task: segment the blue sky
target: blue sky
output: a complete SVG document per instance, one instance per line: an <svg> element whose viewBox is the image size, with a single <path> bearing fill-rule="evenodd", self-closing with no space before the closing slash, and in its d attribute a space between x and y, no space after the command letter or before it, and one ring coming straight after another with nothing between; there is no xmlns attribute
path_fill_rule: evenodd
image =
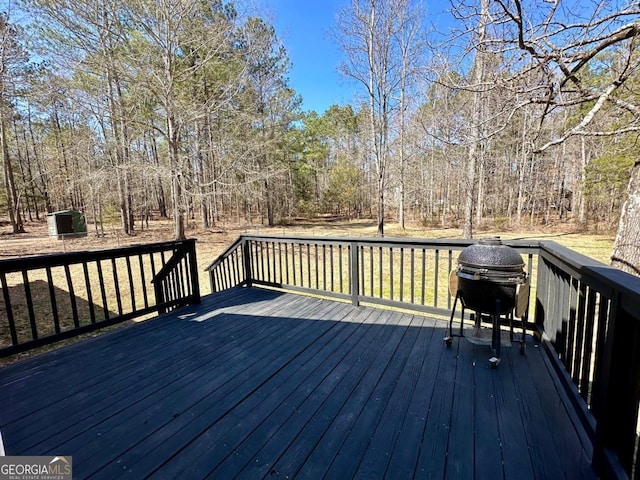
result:
<svg viewBox="0 0 640 480"><path fill-rule="evenodd" d="M314 110L320 115L333 104L343 105L357 103L357 96L363 96L362 86L338 73L338 66L342 58L342 51L328 33L335 28L337 14L351 4L351 0L254 0L257 4L258 14L275 27L277 34L287 49L292 65L289 76L290 84L303 99L303 110ZM428 2L424 0L425 10L425 26L435 23L445 29L451 26L451 17L446 11L450 6L449 2Z"/></svg>
<svg viewBox="0 0 640 480"><path fill-rule="evenodd" d="M303 97L303 110L314 110L321 114L333 104L344 105L353 101L357 86L340 75L337 70L342 54L338 46L329 38L328 33L335 25L335 16L344 7L349 4L349 0L259 0L260 6L268 21L272 22L279 37L283 42L289 55L292 65L289 76L291 86Z"/></svg>

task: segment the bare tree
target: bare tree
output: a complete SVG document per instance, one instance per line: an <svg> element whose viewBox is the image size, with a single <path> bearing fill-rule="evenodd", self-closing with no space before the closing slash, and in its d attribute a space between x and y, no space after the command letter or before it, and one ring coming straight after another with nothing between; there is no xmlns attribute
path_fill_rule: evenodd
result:
<svg viewBox="0 0 640 480"><path fill-rule="evenodd" d="M18 190L14 175L10 150L8 144L9 131L13 112L12 100L15 94L14 83L18 70L26 64L26 54L19 43L18 34L18 28L9 21L8 14L2 13L0 17L0 141L8 210L13 233L21 233L25 231L20 211Z"/></svg>
<svg viewBox="0 0 640 480"><path fill-rule="evenodd" d="M467 155L465 204L464 209L463 238L472 238L473 232L474 189L477 182L477 158L482 146L482 140L481 123L483 115L483 86L485 82L487 27L489 20L489 0L481 0L481 9L477 29L477 36L476 53L472 70L472 80L473 87L471 113Z"/></svg>
<svg viewBox="0 0 640 480"><path fill-rule="evenodd" d="M409 2L399 2L396 14L399 24L396 34L396 42L400 56L400 74L398 88L398 103L399 113L398 118L398 181L399 185L398 206L398 222L401 228L405 230L406 176L407 164L410 158L408 146L408 123L412 108L412 98L418 98L414 95L424 57L426 42L422 34L421 13L423 5L413 5Z"/></svg>
<svg viewBox="0 0 640 480"><path fill-rule="evenodd" d="M410 4L408 0L393 2L386 0L352 0L351 5L338 16L336 36L345 53L345 59L339 70L345 75L354 79L365 88L369 117L369 131L370 153L376 174L377 194L377 229L379 235L384 236L385 196L388 179L387 169L390 157L390 146L392 131L392 122L400 107L399 100L406 91L409 79L409 57L413 55L411 51L415 26L414 18L409 9Z"/></svg>
<svg viewBox="0 0 640 480"><path fill-rule="evenodd" d="M539 83L533 87L522 81L525 71L520 71L513 79L522 92L528 92L526 104L538 104L543 106L538 126L554 121L558 112L570 107L581 106L580 113L573 122L564 122L562 131L549 138L542 136L538 138L536 152L541 153L574 137L611 137L640 131L640 103L634 89L640 81L640 4L633 1L621 6L618 2L601 1L581 4L570 11L560 2L509 0L493 0L501 15L503 37L514 57L529 60L529 69L538 71ZM640 160L636 160L631 172L628 188L628 198L622 210L612 256L612 264L635 275L640 275ZM597 81L587 81L591 72L597 72Z"/></svg>

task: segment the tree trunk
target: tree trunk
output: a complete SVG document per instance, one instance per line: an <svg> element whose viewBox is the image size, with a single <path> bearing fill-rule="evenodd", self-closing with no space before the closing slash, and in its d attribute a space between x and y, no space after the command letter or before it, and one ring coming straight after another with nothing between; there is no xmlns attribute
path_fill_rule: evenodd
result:
<svg viewBox="0 0 640 480"><path fill-rule="evenodd" d="M384 237L384 178L383 174L379 174L378 179L378 203L377 226L377 232L379 236Z"/></svg>
<svg viewBox="0 0 640 480"><path fill-rule="evenodd" d="M489 13L489 4L488 0L481 0L481 11L478 29L478 44L476 48L476 54L473 67L473 83L474 87L469 141L470 143L467 156L466 183L463 228L463 238L468 239L473 238L474 189L477 177L477 156L481 141L481 134L480 123L482 119L482 92L478 90L482 88L485 66L485 57L484 59L485 47L486 25L490 22Z"/></svg>
<svg viewBox="0 0 640 480"><path fill-rule="evenodd" d="M173 210L175 233L175 240L186 240L184 218L184 207L183 200L181 171L178 159L178 144L176 127L173 118L169 116L168 121L168 129L170 160L172 168L172 183L173 205Z"/></svg>
<svg viewBox="0 0 640 480"><path fill-rule="evenodd" d="M477 192L476 190L477 200L475 206L476 225L480 225L484 216L485 204L484 206L485 190L485 184L484 180L485 170L484 159L482 156L482 152L480 152L479 162L477 162L478 170L476 180Z"/></svg>
<svg viewBox="0 0 640 480"><path fill-rule="evenodd" d="M273 198L271 193L270 186L268 180L264 180L264 184L266 200L267 214L267 223L269 227L275 226L275 219L273 202Z"/></svg>
<svg viewBox="0 0 640 480"><path fill-rule="evenodd" d="M634 165L628 187L629 196L622 209L622 213L620 219L611 259L611 265L636 276L640 276L640 221L637 220L640 218L640 160L637 160Z"/></svg>
<svg viewBox="0 0 640 480"><path fill-rule="evenodd" d="M162 181L162 177L159 172L154 179L154 190L159 211L159 215L164 218L168 218L165 193ZM148 137L147 144L150 150L150 155L155 166L158 172L160 171L160 161L158 153L156 140L153 135L147 133Z"/></svg>
<svg viewBox="0 0 640 480"><path fill-rule="evenodd" d="M37 168L37 176L40 194L42 195L45 205L46 212L52 212L53 209L49 192L49 177L43 165L40 155L38 154L38 150L33 129L31 109L31 105L28 105L27 114L27 124L29 131L30 141Z"/></svg>
<svg viewBox="0 0 640 480"><path fill-rule="evenodd" d="M581 225L585 225L585 203L584 190L586 171L589 161L586 146L586 139L581 136L581 160L579 174L579 179L575 202L577 210L578 223Z"/></svg>
<svg viewBox="0 0 640 480"><path fill-rule="evenodd" d="M7 140L4 115L0 112L0 139L3 163L8 211L13 233L24 233L24 227L20 213L18 193L16 188Z"/></svg>

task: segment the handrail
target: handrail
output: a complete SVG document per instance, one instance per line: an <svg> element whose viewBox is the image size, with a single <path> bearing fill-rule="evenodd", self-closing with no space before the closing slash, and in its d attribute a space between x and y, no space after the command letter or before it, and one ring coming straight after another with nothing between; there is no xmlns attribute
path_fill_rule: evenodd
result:
<svg viewBox="0 0 640 480"><path fill-rule="evenodd" d="M210 286L212 293L221 290L235 286L243 286L248 284L248 278L247 273L249 270L246 263L249 260L244 258L244 253L242 253L242 258L239 258L238 250L244 251L246 239L241 235L221 254L210 265L206 267L205 271L209 272L210 278Z"/></svg>
<svg viewBox="0 0 640 480"><path fill-rule="evenodd" d="M200 298L196 264L195 239L172 242L164 242L97 251L64 253L0 260L0 358L49 344L118 323L157 312L163 312L181 305L199 302Z"/></svg>
<svg viewBox="0 0 640 480"><path fill-rule="evenodd" d="M526 263L532 286L531 308L535 315L526 325L541 342L586 435L584 448L591 453L594 465L605 478L624 478L640 472L640 457L637 446L638 411L640 407L640 279L577 253L554 242L509 240L505 242L527 257ZM305 236L242 235L217 259L208 267L213 291L239 286L253 285L320 294L358 304L363 302L449 316L453 301L447 290L449 272L454 266L454 254L474 242L457 239L373 238L340 238Z"/></svg>
<svg viewBox="0 0 640 480"><path fill-rule="evenodd" d="M210 271L214 269L218 265L234 250L245 241L245 236L240 236L228 247L212 262L205 268L205 271Z"/></svg>

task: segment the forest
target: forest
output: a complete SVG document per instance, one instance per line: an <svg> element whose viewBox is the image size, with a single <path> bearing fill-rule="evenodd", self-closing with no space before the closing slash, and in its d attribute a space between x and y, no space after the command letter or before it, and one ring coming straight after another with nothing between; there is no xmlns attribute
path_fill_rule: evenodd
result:
<svg viewBox="0 0 640 480"><path fill-rule="evenodd" d="M613 258L630 272L640 274L640 170L637 145L640 126L640 5L634 1L454 0L448 7L452 26L445 32L433 28L428 15L436 6L414 0L350 0L338 15L331 35L344 53L339 71L360 86L363 94L348 104L332 106L324 112L303 111L299 94L288 83L290 64L286 47L266 18L242 0L26 0L5 4L0 16L0 137L4 188L0 190L0 216L8 218L12 233L24 232L26 221L42 219L46 212L72 208L82 211L97 235L114 222L127 235L144 228L151 217L173 218L176 238L183 238L190 222L208 229L225 222L272 225L318 215L377 219L380 236L386 222L462 227L469 239L477 227L520 228L558 223L586 231L618 231Z"/></svg>

